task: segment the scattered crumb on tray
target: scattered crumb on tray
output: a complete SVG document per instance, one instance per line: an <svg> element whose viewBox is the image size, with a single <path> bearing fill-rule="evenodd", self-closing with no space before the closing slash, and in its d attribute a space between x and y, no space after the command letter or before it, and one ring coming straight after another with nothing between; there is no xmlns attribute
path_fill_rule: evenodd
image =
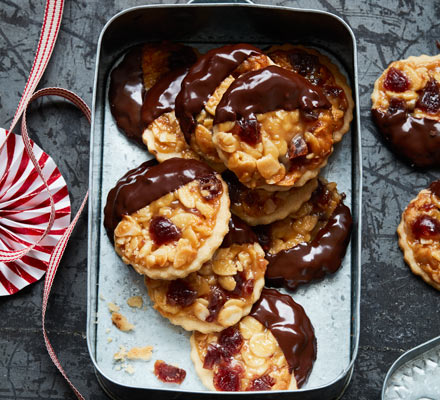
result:
<svg viewBox="0 0 440 400"><path fill-rule="evenodd" d="M127 358L133 360L133 359L137 359L146 361L151 360L153 347L151 346L147 346L143 347L134 347L129 350L127 354Z"/></svg>
<svg viewBox="0 0 440 400"><path fill-rule="evenodd" d="M111 313L118 312L120 309L120 307L111 302L108 303L108 308Z"/></svg>
<svg viewBox="0 0 440 400"><path fill-rule="evenodd" d="M110 343L114 340L110 337L108 337L107 340L108 343Z"/></svg>
<svg viewBox="0 0 440 400"><path fill-rule="evenodd" d="M140 296L133 296L127 299L127 303L130 307L137 308L142 308L143 302L142 297Z"/></svg>
<svg viewBox="0 0 440 400"><path fill-rule="evenodd" d="M105 332L107 334L111 332L111 329L109 328L107 328Z"/></svg>
<svg viewBox="0 0 440 400"><path fill-rule="evenodd" d="M129 374L132 375L135 373L135 369L131 364L127 364L124 368L124 371Z"/></svg>
<svg viewBox="0 0 440 400"><path fill-rule="evenodd" d="M116 353L115 353L113 357L115 361L124 361L126 357L127 353L127 352L124 346L120 345L119 347L119 351Z"/></svg>
<svg viewBox="0 0 440 400"><path fill-rule="evenodd" d="M103 295L102 294L101 292L99 295L99 299L103 301L105 301L105 299Z"/></svg>
<svg viewBox="0 0 440 400"><path fill-rule="evenodd" d="M125 332L133 330L135 326L128 321L126 317L121 314L117 312L113 312L112 315L112 321L115 326L120 330Z"/></svg>

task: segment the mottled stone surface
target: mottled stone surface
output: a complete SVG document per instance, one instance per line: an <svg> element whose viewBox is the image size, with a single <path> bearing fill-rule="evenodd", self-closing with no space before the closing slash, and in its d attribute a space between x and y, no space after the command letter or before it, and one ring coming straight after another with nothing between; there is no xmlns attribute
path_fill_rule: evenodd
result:
<svg viewBox="0 0 440 400"><path fill-rule="evenodd" d="M358 40L364 174L362 312L360 349L352 382L343 399L362 400L378 398L387 369L403 351L440 334L440 321L438 309L439 294L420 279L412 275L404 263L397 243L395 231L403 209L412 197L438 175L438 171L416 172L395 159L379 138L369 116L370 98L373 82L390 61L412 55L436 53L435 39L440 39L440 3L435 1L388 0L384 1L298 0L263 3L321 9L339 14L352 25ZM75 398L47 355L40 329L40 313L42 281L27 288L15 296L0 299L0 399L71 399ZM105 399L94 376L85 340L86 294L87 213L84 213L68 247L55 282L48 312L48 329L53 345L70 377L86 398ZM63 23L53 57L40 86L63 86L73 90L91 104L96 44L103 25L115 13L127 7L144 3L140 1L68 1L65 7ZM7 127L13 115L31 65L38 38L44 7L44 0L0 0L0 126ZM89 129L79 112L64 103L46 98L32 107L30 122L33 139L54 158L68 182L75 211L87 188Z"/></svg>

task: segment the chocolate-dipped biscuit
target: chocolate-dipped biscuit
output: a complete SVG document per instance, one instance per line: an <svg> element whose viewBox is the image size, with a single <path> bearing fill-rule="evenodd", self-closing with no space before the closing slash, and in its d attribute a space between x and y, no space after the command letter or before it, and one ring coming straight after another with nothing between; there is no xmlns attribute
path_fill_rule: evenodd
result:
<svg viewBox="0 0 440 400"><path fill-rule="evenodd" d="M372 95L372 117L379 131L394 152L412 165L423 168L440 166L440 55L432 56L423 55L418 57L411 57L391 63L388 67L376 81Z"/></svg>
<svg viewBox="0 0 440 400"><path fill-rule="evenodd" d="M179 325L189 331L196 330L203 333L217 332L236 324L241 318L249 313L253 304L259 299L264 283L264 275L267 263L264 252L258 243L258 239L250 227L234 215L229 222L229 231L223 240L221 247L215 252L211 260L207 261L199 271L193 273L182 279L172 281L145 279L145 283L150 297L156 310L174 324Z"/></svg>
<svg viewBox="0 0 440 400"><path fill-rule="evenodd" d="M257 48L248 44L241 43L213 49L209 51L198 60L191 68L182 82L181 90L176 99L175 112L186 140L193 150L218 170L225 170L223 165L212 142L212 125L217 105L221 99L223 94L235 78L248 71L258 70L274 63Z"/></svg>
<svg viewBox="0 0 440 400"><path fill-rule="evenodd" d="M352 226L352 218L349 208L343 204L342 197L337 193L335 184L321 182L310 199L297 212L290 215L285 219L274 223L268 226L260 226L257 230L261 238L261 243L266 252L266 257L269 262L266 273L266 285L278 287L283 286L290 290L294 290L300 285L323 277L327 274L336 272L340 267L350 239Z"/></svg>
<svg viewBox="0 0 440 400"><path fill-rule="evenodd" d="M317 347L313 327L303 308L290 297L272 289L263 289L260 299L255 303L249 315L241 320L238 324L219 333L202 334L195 331L191 338L191 357L194 363L197 373L206 387L212 390L225 391L293 390L301 387L307 379L310 373L316 357Z"/></svg>
<svg viewBox="0 0 440 400"><path fill-rule="evenodd" d="M411 201L404 211L399 225L397 231L399 238L399 245L404 254L404 258L413 273L420 276L426 282L436 289L440 291L440 181L434 181L428 188L421 191L416 198Z"/></svg>
<svg viewBox="0 0 440 400"><path fill-rule="evenodd" d="M114 240L115 249L125 263L132 265L136 271L153 279L171 279L182 278L199 269L209 259L220 245L228 230L228 223L230 218L228 190L220 175L200 161L171 158L160 164L150 161L124 175L109 193L104 211L104 225L110 238Z"/></svg>
<svg viewBox="0 0 440 400"><path fill-rule="evenodd" d="M250 188L263 188L267 190L285 190L295 186L300 186L317 175L320 169L325 165L333 149L333 118L330 104L320 87L313 85L301 75L278 66L269 66L262 69L245 73L235 80L226 91L217 107L213 131L213 141L220 157L228 168L235 173L240 181Z"/></svg>
<svg viewBox="0 0 440 400"><path fill-rule="evenodd" d="M121 62L114 68L110 76L109 99L110 109L118 127L130 138L142 144L143 125L141 119L141 109L144 96L156 83L160 78L171 71L184 67L190 66L197 58L193 49L184 45L167 42L148 44L136 46L128 51Z"/></svg>
<svg viewBox="0 0 440 400"><path fill-rule="evenodd" d="M351 90L344 75L340 71L338 67L327 57L316 50L299 45L285 44L281 46L272 46L267 52L268 55L277 65L295 72L306 78L310 83L323 89L324 94L332 106L332 112L334 121L333 136L334 142L339 142L348 130L353 117L353 112L354 104Z"/></svg>

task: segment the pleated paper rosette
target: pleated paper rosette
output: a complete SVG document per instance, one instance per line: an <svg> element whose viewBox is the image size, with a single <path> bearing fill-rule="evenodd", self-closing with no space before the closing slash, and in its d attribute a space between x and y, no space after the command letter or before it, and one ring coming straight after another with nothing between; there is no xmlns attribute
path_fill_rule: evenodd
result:
<svg viewBox="0 0 440 400"><path fill-rule="evenodd" d="M0 250L19 250L24 249L35 243L45 231L49 221L51 208L49 195L43 183L26 151L21 137L0 128ZM13 294L41 278L45 272L53 249L70 223L71 207L69 195L66 183L52 158L40 149L36 144L32 143L33 151L42 171L54 200L55 210L55 219L51 230L43 240L22 258L14 262L0 263L0 296L5 296Z"/></svg>

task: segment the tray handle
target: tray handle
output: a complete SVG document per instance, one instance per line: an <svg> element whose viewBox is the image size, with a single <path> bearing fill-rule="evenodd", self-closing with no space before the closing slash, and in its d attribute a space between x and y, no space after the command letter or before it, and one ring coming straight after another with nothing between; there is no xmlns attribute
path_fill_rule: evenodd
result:
<svg viewBox="0 0 440 400"><path fill-rule="evenodd" d="M254 2L250 0L190 0L186 3L189 4L236 4L254 4Z"/></svg>

